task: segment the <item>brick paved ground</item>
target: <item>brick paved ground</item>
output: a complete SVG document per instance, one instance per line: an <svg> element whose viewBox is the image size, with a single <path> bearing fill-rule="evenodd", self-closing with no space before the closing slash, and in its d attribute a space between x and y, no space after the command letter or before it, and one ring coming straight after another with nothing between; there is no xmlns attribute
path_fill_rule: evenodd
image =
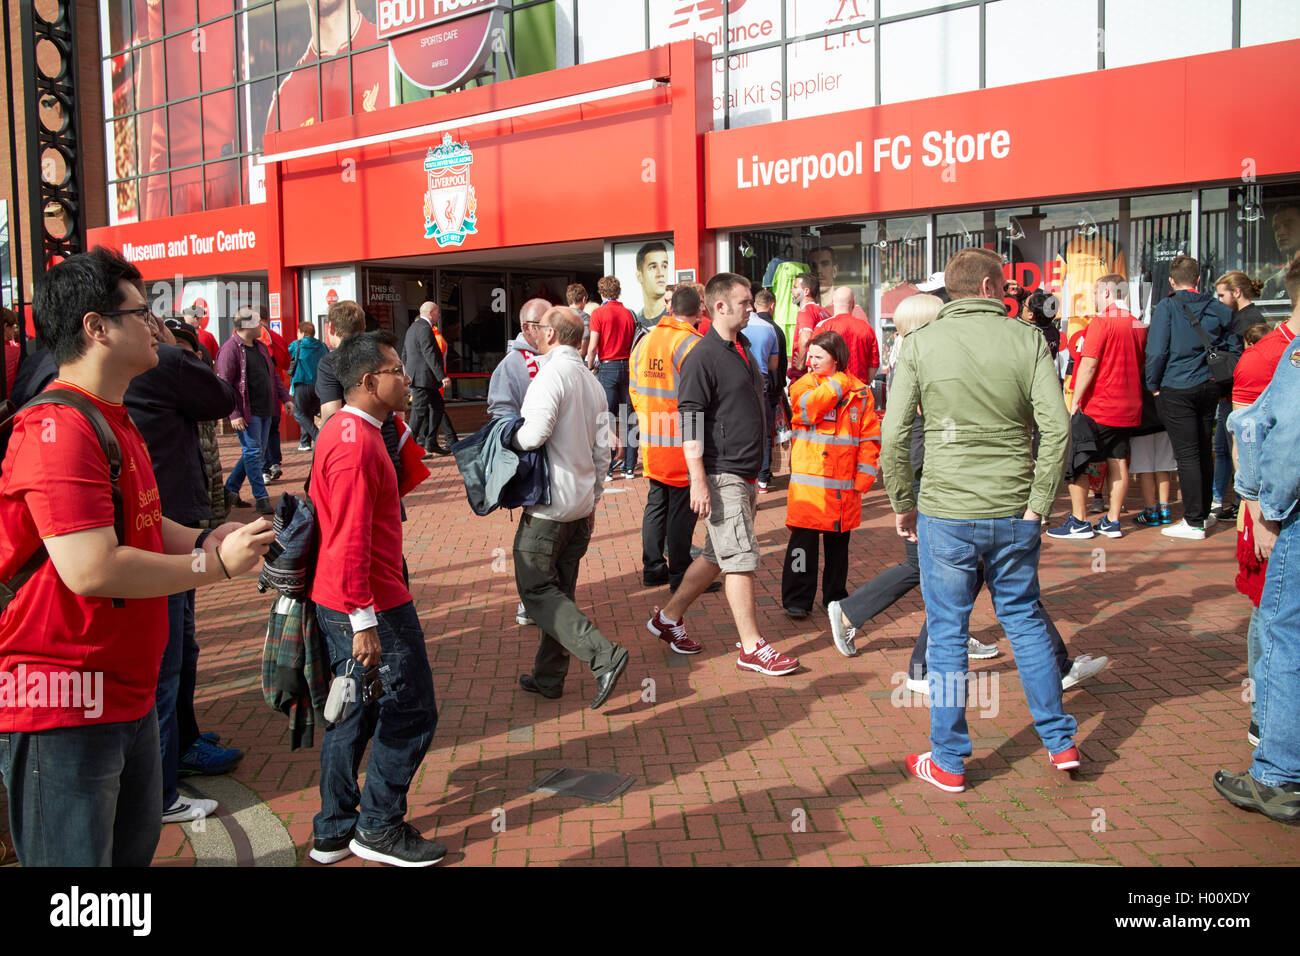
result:
<svg viewBox="0 0 1300 956"><path fill-rule="evenodd" d="M412 788L410 820L450 848L449 862L475 864L877 864L1003 860L1182 865L1286 864L1300 859L1300 832L1228 806L1210 787L1215 769L1249 764L1243 684L1248 602L1233 590L1233 534L1224 528L1204 542L1174 542L1152 529L1131 530L1121 541L1044 542L1043 597L1073 653L1110 654L1112 667L1065 697L1078 722L1084 768L1072 777L1050 769L1031 724L1009 648L983 595L977 603L971 633L985 641L1000 639L1003 656L971 665L980 675L998 675L997 714L971 717L974 750L965 794L947 795L904 776L903 756L927 748L928 711L901 705L894 675L903 671L923 613L919 588L879 618L850 660L834 651L823 615L792 623L779 608L780 555L786 543L784 482L760 500L758 527L764 558L758 581L760 622L770 640L803 660L798 675L778 680L736 670L733 630L722 595L704 596L686 621L706 651L694 659L673 655L644 630L644 621L667 591L641 588L639 528L647 482L616 482L604 502L579 587L580 604L606 634L632 652L628 671L611 703L597 713L586 708L594 683L575 663L564 698L550 702L519 691L516 680L530 665L536 644L535 629L517 627L510 550L517 514L472 515L451 460L438 459L433 477L408 498L407 553L441 711L434 744ZM318 749L290 753L285 719L268 709L259 692L259 664L268 597L245 579L199 594L200 722L249 752L233 777L266 800L305 859L318 800ZM637 777L633 788L607 806L528 793L531 782L559 765L621 771ZM902 557L882 489L867 498L863 529L853 534L851 586ZM160 864L193 863L187 830L169 825L158 851ZM275 490L300 488L307 459L286 445L286 474Z"/></svg>

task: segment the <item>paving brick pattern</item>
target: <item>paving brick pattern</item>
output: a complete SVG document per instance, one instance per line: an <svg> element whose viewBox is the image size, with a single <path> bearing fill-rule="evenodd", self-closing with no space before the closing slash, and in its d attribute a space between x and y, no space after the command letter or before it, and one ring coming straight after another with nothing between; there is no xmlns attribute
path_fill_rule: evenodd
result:
<svg viewBox="0 0 1300 956"><path fill-rule="evenodd" d="M545 700L518 690L517 676L532 666L536 629L517 627L510 549L518 513L474 517L451 459L434 459L433 476L407 499L406 552L440 704L435 743L411 788L409 820L450 847L449 862L476 865L704 865L708 864L845 865L1007 860L1136 865L1289 864L1300 858L1300 832L1229 806L1211 788L1215 769L1247 767L1244 639L1250 604L1232 588L1234 534L1222 527L1204 542L1178 542L1136 527L1119 540L1043 541L1043 599L1073 652L1110 655L1111 668L1066 695L1066 708L1078 718L1083 768L1072 776L1050 769L1029 717L1012 656L985 594L976 602L971 634L1003 648L997 659L972 663L973 672L998 677L997 713L969 712L974 746L965 794L948 795L904 776L904 755L928 749L928 711L900 683L923 613L919 588L880 616L858 640L859 656L846 660L833 649L824 613L793 623L780 609L780 563L786 541L784 481L760 499L757 526L764 556L757 582L760 623L770 641L803 661L792 678L769 678L736 669L733 627L722 594L703 596L686 620L705 653L688 659L670 653L645 630L645 620L668 591L640 586L640 526L647 481L609 484L579 586L579 603L605 634L631 651L629 669L610 703L597 713L587 708L595 682L576 662L561 700ZM234 776L261 796L286 825L304 861L318 804L319 749L290 753L286 719L267 708L259 692L259 664L269 596L258 595L250 577L199 593L200 723L249 752ZM530 784L560 765L625 772L638 778L632 789L606 806L529 792ZM882 488L866 498L863 528L853 533L851 586L903 556ZM182 827L165 827L157 862L182 866L195 860ZM285 445L285 476L272 490L299 490L308 458ZM237 446L223 438L227 468Z"/></svg>

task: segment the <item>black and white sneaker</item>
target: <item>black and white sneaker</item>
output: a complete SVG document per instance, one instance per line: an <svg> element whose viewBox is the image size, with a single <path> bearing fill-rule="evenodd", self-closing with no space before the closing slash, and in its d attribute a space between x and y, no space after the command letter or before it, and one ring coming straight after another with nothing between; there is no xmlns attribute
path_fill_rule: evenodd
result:
<svg viewBox="0 0 1300 956"><path fill-rule="evenodd" d="M439 843L424 838L408 823L404 822L385 833L368 836L358 830L348 846L352 853L364 859L401 867L414 868L429 867L441 861L446 853L446 847Z"/></svg>
<svg viewBox="0 0 1300 956"><path fill-rule="evenodd" d="M315 862L327 865L341 861L351 855L350 843L355 835L355 829L342 837L323 839L313 836L313 846L308 855Z"/></svg>

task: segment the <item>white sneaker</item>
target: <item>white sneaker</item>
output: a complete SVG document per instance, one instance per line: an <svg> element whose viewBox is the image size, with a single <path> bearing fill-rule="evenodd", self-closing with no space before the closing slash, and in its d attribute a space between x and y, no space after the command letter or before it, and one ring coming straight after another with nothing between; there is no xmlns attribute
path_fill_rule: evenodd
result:
<svg viewBox="0 0 1300 956"><path fill-rule="evenodd" d="M908 678L906 681L906 688L913 693L928 696L929 688L928 679L924 678Z"/></svg>
<svg viewBox="0 0 1300 956"><path fill-rule="evenodd" d="M1215 525L1219 521L1216 515L1212 513L1208 513L1205 518L1204 525L1205 530L1207 531Z"/></svg>
<svg viewBox="0 0 1300 956"><path fill-rule="evenodd" d="M1174 538L1190 540L1204 540L1206 536L1205 530L1191 525L1184 519L1176 523L1161 528L1162 535Z"/></svg>
<svg viewBox="0 0 1300 956"><path fill-rule="evenodd" d="M215 813L219 803L215 800L180 796L172 806L164 811L162 817L162 823L183 823L203 819Z"/></svg>
<svg viewBox="0 0 1300 956"><path fill-rule="evenodd" d="M968 638L968 658L978 660L990 659L996 657L1001 652L996 644L985 644L973 638Z"/></svg>
<svg viewBox="0 0 1300 956"><path fill-rule="evenodd" d="M844 623L844 619L839 601L830 601L827 606L827 611L829 618L832 637L836 648L845 657L855 656L857 652L854 644L856 629Z"/></svg>
<svg viewBox="0 0 1300 956"><path fill-rule="evenodd" d="M1109 664L1109 659L1106 655L1094 658L1090 655L1082 655L1074 659L1068 672L1062 679L1062 691L1067 690L1081 682L1097 674Z"/></svg>
<svg viewBox="0 0 1300 956"><path fill-rule="evenodd" d="M519 601L517 608L516 619L516 623L521 626L530 626L536 624L528 615L523 603Z"/></svg>

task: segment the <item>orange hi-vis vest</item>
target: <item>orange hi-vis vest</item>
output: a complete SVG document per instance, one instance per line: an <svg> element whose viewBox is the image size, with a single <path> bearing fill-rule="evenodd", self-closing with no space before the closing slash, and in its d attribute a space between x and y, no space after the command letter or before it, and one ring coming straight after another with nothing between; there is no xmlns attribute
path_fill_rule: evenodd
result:
<svg viewBox="0 0 1300 956"><path fill-rule="evenodd" d="M437 344L441 352L444 370L444 377L448 374L446 370L446 358L448 349L448 345L447 341L437 327L433 326L432 330ZM439 387L440 395L444 394L444 390L440 383Z"/></svg>
<svg viewBox="0 0 1300 956"><path fill-rule="evenodd" d="M824 379L809 372L791 384L789 391L794 439L791 454L791 471L787 499L787 526L825 531L850 531L861 523L861 496L871 487L877 477L881 443L881 428L869 387L850 374L841 372Z"/></svg>
<svg viewBox="0 0 1300 956"><path fill-rule="evenodd" d="M702 335L689 323L667 315L632 347L629 365L629 392L638 419L641 460L646 477L667 485L685 488L689 483L677 404L679 374L682 362L691 349L702 340Z"/></svg>

